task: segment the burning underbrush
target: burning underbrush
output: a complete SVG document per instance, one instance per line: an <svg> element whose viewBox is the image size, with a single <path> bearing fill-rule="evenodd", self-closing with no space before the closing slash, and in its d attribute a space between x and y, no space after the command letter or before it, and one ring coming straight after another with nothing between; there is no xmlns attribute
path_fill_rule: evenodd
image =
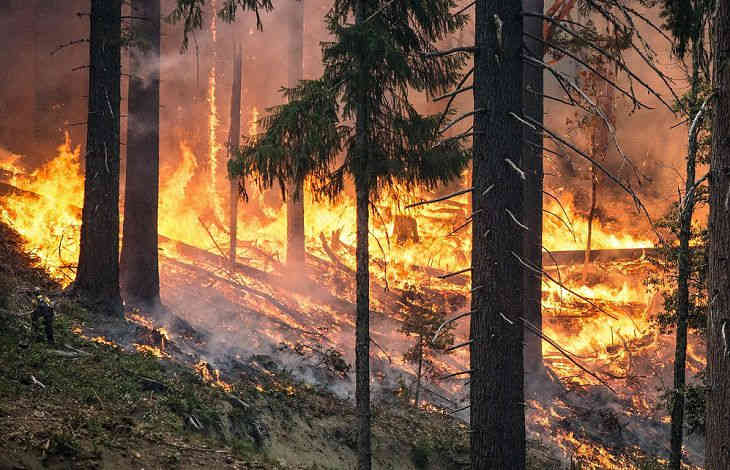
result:
<svg viewBox="0 0 730 470"><path fill-rule="evenodd" d="M335 204L309 201L305 213L308 258L304 272L290 272L282 263L286 209L269 194L252 191L239 219L238 263L231 265L220 250L227 242L226 221L216 216L215 205L199 196L194 176L202 171L190 148L181 144L179 161L165 170L161 179L160 230L161 295L166 308L153 312L127 311L130 328L82 331L85 336L193 366L201 380L224 393L232 393L229 378L255 363L267 370L285 371L301 383L326 388L344 400L353 394L352 375L354 326L354 207L347 197ZM668 415L661 396L672 384L673 338L659 333L651 319L662 309L660 293L649 291L643 281L656 269L643 256L652 242L617 220L606 218L593 227L595 262L576 264L574 250L582 250L585 218L568 191L561 191L558 202L546 199L545 244L551 251L544 258L543 315L545 374L528 380L527 412L529 436L563 459L581 462L584 468L638 469L637 454L663 456L668 451ZM467 195L407 210L405 204L434 196L417 192L411 201L381 200L373 211L371 319L373 388L382 399L412 391L416 369L402 360L415 339L400 332L405 314L434 305L449 318L469 310L470 290L469 274L445 275L468 267L470 248L470 206ZM26 247L62 285L71 281L76 260L82 189L78 153L68 141L59 150L59 157L34 172L25 171L14 158L1 162L5 183L0 188L0 217L26 239ZM433 371L422 392L427 408L468 419L468 388L463 376L435 379L468 369L468 347L432 357ZM692 337L687 357L690 382L704 368L702 344ZM686 448L690 462L702 463L701 437L689 436ZM467 342L468 320L454 323L454 345Z"/></svg>

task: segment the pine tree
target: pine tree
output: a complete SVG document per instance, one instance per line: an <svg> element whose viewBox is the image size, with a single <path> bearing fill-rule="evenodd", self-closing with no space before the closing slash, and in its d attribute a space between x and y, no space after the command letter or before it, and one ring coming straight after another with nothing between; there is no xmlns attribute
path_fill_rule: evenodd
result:
<svg viewBox="0 0 730 470"><path fill-rule="evenodd" d="M523 215L524 183L516 168L522 152L523 129L516 117L523 113L523 78L521 51L523 42L523 27L520 2L480 0L476 4L476 41L474 79L474 125L472 195L473 218L472 267L472 288L470 344L471 452L471 469L478 470L510 468L520 470L525 468L524 361L523 351L524 279L518 257L522 251L525 232L536 228L526 226L519 219Z"/></svg>
<svg viewBox="0 0 730 470"><path fill-rule="evenodd" d="M128 102L127 156L123 234L123 240L120 263L120 279L123 291L128 302L140 302L153 306L159 304L158 225L159 163L159 108L160 86L160 0L133 0L131 6L134 19L132 30L133 43L130 48L130 70Z"/></svg>
<svg viewBox="0 0 730 470"><path fill-rule="evenodd" d="M260 184L268 187L278 181L284 192L286 184L310 178L315 194L333 197L342 192L345 177L350 176L354 181L356 200L356 390L355 394L358 418L358 470L371 469L369 359L369 255L368 246L369 206L385 187L400 183L408 187L418 184L432 186L456 178L465 167L468 156L462 151L460 138L441 140L439 129L441 115L421 116L408 101L409 90L426 91L432 95L444 92L459 79L464 56L436 53L431 44L463 26L466 17L448 12L456 5L451 0L433 0L415 3L402 0L367 2L363 0L337 0L325 19L334 40L323 45L324 75L320 80L303 82L300 86L285 93L290 102L274 109L264 121L265 132L243 154L233 171L256 175ZM344 162L336 169L332 169L341 148L345 150ZM353 121L354 127L343 124Z"/></svg>
<svg viewBox="0 0 730 470"><path fill-rule="evenodd" d="M119 160L121 41L121 0L92 0L90 14L90 51L87 138L85 158L85 181L78 269L74 283L74 291L102 311L111 314L120 314L122 306L119 290Z"/></svg>
<svg viewBox="0 0 730 470"><path fill-rule="evenodd" d="M727 65L730 61L730 0L717 0L717 8L713 15L715 19L713 53L713 87L716 92L712 129L713 146L710 167L710 209L709 228L710 232L709 281L710 311L707 330L708 341L707 360L708 386L706 424L706 447L705 464L707 470L722 470L730 468L730 398L727 393L730 389L730 173L730 79L730 69Z"/></svg>
<svg viewBox="0 0 730 470"><path fill-rule="evenodd" d="M287 247L286 262L292 268L299 271L303 268L305 261L304 201L304 191L302 181L290 185L287 196ZM303 77L303 33L304 29L303 4L304 0L289 0L291 11L288 16L289 28L289 40L288 54L289 58L287 87L295 88Z"/></svg>
<svg viewBox="0 0 730 470"><path fill-rule="evenodd" d="M416 341L403 355L404 362L417 365L416 386L414 400L415 407L419 408L422 377L433 377L437 370L432 359L433 355L446 353L454 341L453 328L453 323L444 324L446 316L445 302L428 298L414 286L405 286L402 296L406 307L403 312L404 320L400 328L401 332L408 336L415 336Z"/></svg>
<svg viewBox="0 0 730 470"><path fill-rule="evenodd" d="M700 183L696 181L696 165L702 162L703 153L700 140L703 118L709 100L703 97L703 84L709 80L705 65L706 48L705 41L714 0L701 0L694 2L665 0L662 15L666 21L665 25L673 34L675 41L674 53L682 60L689 50L691 63L688 67L690 88L682 101L677 104L677 108L688 119L688 151L686 159L685 193L676 210L677 221L675 230L679 243L676 253L676 292L667 300L668 310L677 311L671 322L676 325L674 384L671 396L671 449L669 470L680 470L682 461L682 450L685 422L685 406L688 389L686 383L686 356L688 329L696 314L698 307L691 292L693 274L698 270L696 257L689 246L693 238L692 221L696 202L701 191L698 187Z"/></svg>

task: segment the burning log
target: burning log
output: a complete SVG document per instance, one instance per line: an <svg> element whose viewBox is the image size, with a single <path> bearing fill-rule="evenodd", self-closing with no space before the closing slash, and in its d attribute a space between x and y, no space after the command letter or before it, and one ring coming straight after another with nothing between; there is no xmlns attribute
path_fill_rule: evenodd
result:
<svg viewBox="0 0 730 470"><path fill-rule="evenodd" d="M607 262L628 261L640 259L648 255L653 255L658 252L658 248L624 248L620 249L593 249L590 253L590 258L592 262ZM547 270L556 265L575 265L583 263L586 255L584 250L573 250L569 251L553 251L551 256L547 254L543 254L543 264Z"/></svg>

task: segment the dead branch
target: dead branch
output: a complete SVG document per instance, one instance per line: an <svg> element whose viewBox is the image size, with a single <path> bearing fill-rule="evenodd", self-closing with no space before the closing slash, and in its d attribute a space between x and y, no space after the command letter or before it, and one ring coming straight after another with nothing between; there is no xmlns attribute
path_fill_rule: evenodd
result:
<svg viewBox="0 0 730 470"><path fill-rule="evenodd" d="M407 205L404 209L409 209L415 207L428 204L439 202L470 192L474 189L470 187L470 188L465 189L454 192L438 198L426 201L422 201L415 203Z"/></svg>
<svg viewBox="0 0 730 470"><path fill-rule="evenodd" d="M471 315L474 311L475 310L464 312L444 321L438 328L436 332L433 337L432 341L435 342L439 336L443 328L447 325L467 316Z"/></svg>
<svg viewBox="0 0 730 470"><path fill-rule="evenodd" d="M523 317L519 318L528 331L534 334L550 344L572 363L598 381L616 395L616 391L604 380L571 357L571 353L564 349L556 342L543 333L533 324Z"/></svg>
<svg viewBox="0 0 730 470"><path fill-rule="evenodd" d="M604 310L590 299L576 292L562 283L554 279L549 273L527 261L522 258L513 251L512 250L512 255L517 259L520 264L534 272L543 275L560 287L594 307L613 319L618 320L616 316Z"/></svg>
<svg viewBox="0 0 730 470"><path fill-rule="evenodd" d="M449 108L455 99L456 95L453 95L449 100L443 112L442 113L436 128L440 128L444 120L448 113ZM458 89L462 88L465 83L474 72L474 67L472 67L464 76L456 88Z"/></svg>
<svg viewBox="0 0 730 470"><path fill-rule="evenodd" d="M454 276L469 272L473 269L470 267L454 272L449 273L442 275L436 277L440 279L445 279Z"/></svg>
<svg viewBox="0 0 730 470"><path fill-rule="evenodd" d="M459 122L469 117L481 112L485 112L487 110L484 108L478 108L474 110L466 113L465 113L458 117L446 126L443 130L439 131L439 134L443 134L449 129Z"/></svg>

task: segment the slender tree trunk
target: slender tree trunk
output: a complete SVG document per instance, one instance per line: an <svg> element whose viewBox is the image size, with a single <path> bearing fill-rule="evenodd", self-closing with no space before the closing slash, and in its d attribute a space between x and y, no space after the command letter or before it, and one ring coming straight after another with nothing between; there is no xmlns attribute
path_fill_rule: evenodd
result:
<svg viewBox="0 0 730 470"><path fill-rule="evenodd" d="M697 142L696 135L689 134L688 151L686 166L685 201L680 205L679 222L680 222L678 264L677 305L677 321L674 368L674 386L671 419L671 441L670 470L681 470L684 419L686 372L686 356L688 325L688 319L690 307L689 292L689 281L691 274L690 249L691 225L694 207L694 195L692 191L695 179ZM690 123L698 111L697 95L699 82L698 71L699 46L693 43L692 86L688 108Z"/></svg>
<svg viewBox="0 0 730 470"><path fill-rule="evenodd" d="M370 404L369 303L369 202L371 183L368 169L369 115L366 90L360 90L356 105L355 116L356 139L355 144L356 150L354 175L356 195L356 350L356 405L358 417L358 470L370 470L372 457L370 419L371 419ZM368 13L367 0L357 0L354 7L356 25L362 24ZM365 67L363 58L358 58L357 64L360 83L368 83L369 72Z"/></svg>
<svg viewBox="0 0 730 470"><path fill-rule="evenodd" d="M303 268L305 260L304 206L303 184L300 182L289 185L287 199L287 262L291 267L299 269ZM292 4L292 13L289 18L289 54L288 87L292 88L296 86L303 77L303 0L289 0Z"/></svg>
<svg viewBox="0 0 730 470"><path fill-rule="evenodd" d="M121 31L121 0L92 0L90 15L90 54L87 138L85 160L85 186L80 243L80 254L74 290L107 314L121 314L121 299L119 291L119 158Z"/></svg>
<svg viewBox="0 0 730 470"><path fill-rule="evenodd" d="M138 47L130 47L130 70L128 102L127 165L126 169L123 238L120 266L120 273L122 288L128 300L134 302L142 302L153 305L159 302L158 231L159 149L160 42L160 0L133 0L131 6L133 16L143 18L133 22L136 39L142 43Z"/></svg>
<svg viewBox="0 0 730 470"><path fill-rule="evenodd" d="M237 42L234 47L235 51L233 70L233 79L231 103L230 116L230 125L228 146L230 155L238 150L240 141L241 129L240 117L241 111L242 67L242 51L240 46ZM229 215L230 229L229 260L233 266L236 261L237 231L237 204L239 196L238 179L229 176L230 178Z"/></svg>
<svg viewBox="0 0 730 470"><path fill-rule="evenodd" d="M592 227L597 205L597 196L598 176L596 170L595 165L591 164L590 170L591 188L591 196L587 224L586 245L584 257L583 274L583 281L585 284L588 280L588 270L591 258L592 232ZM593 146L594 150L592 153L593 158L597 158L598 152L594 151L597 147Z"/></svg>
<svg viewBox="0 0 730 470"><path fill-rule="evenodd" d="M538 268L542 268L542 222L543 200L543 151L525 142L523 149L522 169L527 175L524 197L524 223L529 229L525 236L523 253L525 258ZM524 63L524 113L542 124L543 118L543 92L544 94L543 69L532 64ZM524 282L525 318L538 328L542 329L541 293L542 277L529 270L524 270ZM524 359L526 372L531 375L543 371L542 341L539 336L531 334L525 337ZM524 17L524 29L537 37L543 37L543 20L533 17ZM544 55L544 45L540 42L525 36L525 44L529 54L541 60ZM531 13L544 14L544 0L523 0L524 10ZM524 126L523 130L525 140L542 146L542 134Z"/></svg>
<svg viewBox="0 0 730 470"><path fill-rule="evenodd" d="M522 267L516 257L522 252L525 231L513 220L523 216L524 182L508 162L521 158L523 131L521 124L509 114L522 115L523 94L521 49L523 44L521 2L478 0L476 4L476 43L474 85L474 107L477 112L474 119L473 168L473 210L472 280L473 286L470 335L474 342L470 345L471 367L471 470L508 469L521 470L525 469L525 438L523 328L521 320L524 314L524 280ZM492 185L494 189L483 195L485 189Z"/></svg>
<svg viewBox="0 0 730 470"><path fill-rule="evenodd" d="M370 375L369 352L369 244L368 236L369 218L369 185L367 181L367 176L360 176L356 181L357 242L356 251L357 264L356 273L356 387L356 403L358 418L358 470L370 470L371 466L370 404ZM358 122L362 117L358 116Z"/></svg>
<svg viewBox="0 0 730 470"><path fill-rule="evenodd" d="M423 354L423 343L424 339L420 334L419 336L418 343L419 347L418 354L418 364L417 379L415 397L415 407L418 408L420 400L420 394L422 374Z"/></svg>
<svg viewBox="0 0 730 470"><path fill-rule="evenodd" d="M711 173L710 190L710 208L709 229L710 233L709 274L710 312L707 331L708 343L707 373L709 389L707 396L706 435L706 470L727 470L730 466L730 66L730 0L718 0L717 5L713 58L714 88L717 92L713 116L713 149L710 168Z"/></svg>
<svg viewBox="0 0 730 470"><path fill-rule="evenodd" d="M592 228L598 206L597 193L600 183L600 178L595 165L591 165L591 203L588 218L587 237L583 270L583 278L584 282L588 282L588 270L591 258L592 240ZM610 132L604 119L598 116L594 116L592 120L591 139L592 144L591 151L593 158L597 160L601 159L605 160L608 156ZM611 125L615 127L615 115L613 111L614 103L614 88L607 83L602 81L593 86L597 89L595 99L605 117ZM606 76L610 76L609 67L602 67L603 72Z"/></svg>

